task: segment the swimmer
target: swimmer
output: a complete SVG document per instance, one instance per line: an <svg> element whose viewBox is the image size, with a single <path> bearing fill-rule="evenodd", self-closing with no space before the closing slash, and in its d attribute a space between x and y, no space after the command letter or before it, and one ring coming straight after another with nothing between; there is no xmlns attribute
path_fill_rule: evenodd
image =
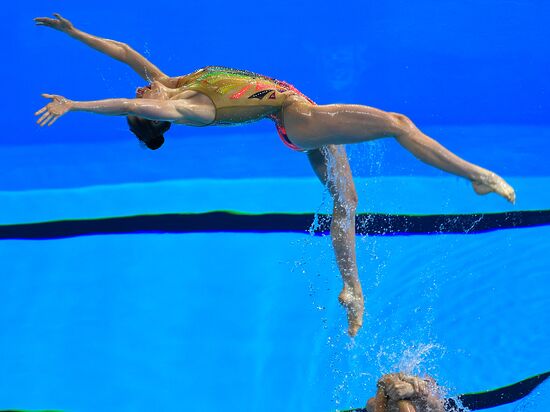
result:
<svg viewBox="0 0 550 412"><path fill-rule="evenodd" d="M338 300L346 308L349 336L355 336L362 325L364 309L364 299L356 265L355 220L357 197L344 145L392 137L421 161L447 172L464 178L470 181L476 193L482 195L493 192L514 203L515 195L514 189L495 173L463 160L420 131L410 119L404 115L361 105L347 104L318 105L288 83L250 72L215 66L209 66L186 75L173 77L169 76L125 43L98 37L79 30L68 20L55 13L55 18L41 17L34 19L37 25L56 29L102 53L127 64L149 84L136 90L135 98L116 98L94 101L74 101L59 95L42 94L52 101L36 112L39 126L50 126L66 113L78 111L114 116L125 116L131 131L150 149L157 150L164 142L164 134L173 124L192 126L235 125L269 118L274 121L279 135L285 145L292 149L306 154L316 175L329 190L334 201L331 229L331 237L338 267L343 280L343 287Z"/></svg>
<svg viewBox="0 0 550 412"><path fill-rule="evenodd" d="M437 387L435 381L430 378L425 379L400 373L384 375L379 381L377 397L369 400L365 408L358 408L339 412L440 412L442 409L413 409L415 405L420 406L432 405L436 408L444 407L443 412L464 412L491 408L515 402L527 396L550 376L550 372L545 372L504 387L483 392L460 395L452 398L442 398L437 394ZM9 410L0 410L0 412L31 412L29 411L11 409ZM393 404L404 409L389 409L388 406ZM49 410L47 411L33 411L36 412L62 412L60 411Z"/></svg>
<svg viewBox="0 0 550 412"><path fill-rule="evenodd" d="M504 387L477 393L463 394L448 398L444 397L441 390L433 378L429 377L422 378L402 373L387 374L381 377L377 384L377 392L375 397L369 399L365 408L360 408L340 412L463 412L491 408L515 402L527 396L550 376L550 372L545 372Z"/></svg>
<svg viewBox="0 0 550 412"><path fill-rule="evenodd" d="M366 407L366 412L445 412L445 407L443 397L439 395L437 385L433 379L429 378L424 379L414 376L399 373L385 375L378 381L377 385L378 389L375 397L368 400Z"/></svg>

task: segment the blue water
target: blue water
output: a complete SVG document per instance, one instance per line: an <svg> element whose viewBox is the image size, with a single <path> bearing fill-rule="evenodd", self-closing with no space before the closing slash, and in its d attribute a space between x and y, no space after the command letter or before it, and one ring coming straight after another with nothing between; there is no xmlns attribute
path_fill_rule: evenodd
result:
<svg viewBox="0 0 550 412"><path fill-rule="evenodd" d="M106 118L78 113L68 115L46 130L34 126L32 113L44 103L39 93L59 93L78 100L130 96L142 81L128 69L56 32L34 27L31 18L59 11L84 30L132 44L170 74L182 74L212 63L252 70L289 81L319 102L354 102L406 113L424 130L462 157L503 174L518 191L515 207L494 196L477 197L466 182L423 165L390 140L348 147L360 200L359 212L402 214L462 214L550 209L550 167L546 157L550 149L548 17L550 5L541 1L352 2L337 7L330 2L260 4L246 0L236 3L110 2L52 5L34 1L6 6L7 23L1 27L8 64L1 65L8 100L2 117L6 130L0 138L0 225L150 214L231 211L246 213L328 213L332 207L326 193L311 173L306 158L283 147L268 121L240 128L172 128L162 150L152 152L141 149L121 118ZM474 234L357 237L357 257L367 303L365 325L355 341L345 335L345 316L336 299L340 286L329 238L301 233L224 233L96 235L53 240L0 240L1 279L0 408L57 409L68 411L125 411L186 409L204 411L329 411L364 405L381 373L402 370L431 374L453 394L498 387L550 369L549 328L550 227L542 226ZM524 401L494 410L545 412L550 398L548 384Z"/></svg>

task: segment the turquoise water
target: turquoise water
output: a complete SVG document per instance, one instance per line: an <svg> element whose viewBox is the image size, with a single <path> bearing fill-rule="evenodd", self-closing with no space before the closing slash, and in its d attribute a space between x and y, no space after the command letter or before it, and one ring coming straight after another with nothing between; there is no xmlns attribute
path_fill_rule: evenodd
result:
<svg viewBox="0 0 550 412"><path fill-rule="evenodd" d="M84 236L47 240L2 240L3 288L0 296L5 305L0 321L8 332L0 345L5 373L0 394L0 404L8 407L132 411L148 408L166 410L181 407L202 410L298 410L327 411L364 405L381 373L400 369L432 374L453 394L499 387L542 371L549 364L547 308L550 235L548 225L483 233L398 236L358 236L358 261L367 301L367 316L361 333L353 341L346 336L345 315L335 299L341 286L328 237L297 233L138 233ZM59 174L51 188L1 191L2 225L127 216L234 211L248 214L330 212L330 202L321 185L312 177L216 179L209 177L129 183L115 173L128 159L83 158L74 164L71 173ZM550 202L547 189L550 179L533 171L529 177L509 177L519 196L514 207L495 196L477 197L465 181L441 174L410 176L381 176L375 166L387 158L385 145L348 148L358 176L359 212L416 215L543 210ZM499 410L544 411L549 391L544 387L526 401ZM75 187L73 177L103 170L112 183ZM76 159L89 149L76 143L62 147ZM31 156L49 147L31 146L16 149ZM128 156L150 156L136 146ZM18 169L20 174L34 174L32 165ZM364 176L367 162L373 170L370 177ZM256 143L269 136L256 136Z"/></svg>
<svg viewBox="0 0 550 412"><path fill-rule="evenodd" d="M0 408L58 409L70 412L165 410L230 411L331 411L364 405L381 373L399 370L432 375L453 394L496 388L550 369L549 333L550 215L550 123L548 98L550 54L550 2L517 0L348 2L337 6L329 0L267 3L245 0L230 4L216 0L201 4L167 1L75 2L57 5L32 0L4 5L5 22L0 26L6 63L0 67L6 95L0 140L0 253L1 271ZM314 213L330 214L330 198L312 173L305 157L282 146L270 121L237 128L172 128L161 151L142 150L122 119L70 113L50 128L37 128L32 114L45 103L40 93L55 93L81 100L131 96L144 82L128 69L57 33L33 26L32 18L60 12L85 31L128 43L171 75L181 75L207 65L221 65L250 70L288 81L319 103L358 103L407 114L419 127L461 156L505 176L517 190L516 206L493 195L478 198L467 183L421 164L391 139L347 148L359 193L359 212L388 218L407 217L404 226L380 226L377 234L357 236L357 257L366 298L366 323L354 341L345 334L346 318L336 299L341 286L328 236L309 234ZM550 395L547 383L526 400L494 410L546 412ZM421 221L420 234L402 234L412 221ZM494 216L503 216L508 228L495 230ZM449 229L466 220L472 224L457 233ZM478 230L488 221L491 231Z"/></svg>

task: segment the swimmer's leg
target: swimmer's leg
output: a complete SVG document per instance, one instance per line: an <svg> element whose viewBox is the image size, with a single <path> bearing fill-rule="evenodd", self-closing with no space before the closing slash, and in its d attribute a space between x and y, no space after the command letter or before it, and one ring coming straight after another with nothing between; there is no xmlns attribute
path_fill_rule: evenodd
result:
<svg viewBox="0 0 550 412"><path fill-rule="evenodd" d="M332 144L336 145L357 143L387 137L393 137L404 147L420 160L430 165L452 174L466 178L472 182L474 190L479 194L495 192L513 203L515 199L515 193L512 187L496 174L490 171L468 162L455 155L440 144L420 131L409 118L400 114L387 112L366 106L337 104L320 106L316 106L296 101L285 108L284 119L286 130L293 143L305 149L313 149Z"/></svg>
<svg viewBox="0 0 550 412"><path fill-rule="evenodd" d="M308 152L308 157L315 172L323 184L327 185L334 202L331 230L331 236L337 262L343 281L343 288L339 296L339 300L346 309L348 320L348 332L350 336L355 336L362 324L364 309L364 301L356 261L355 238L355 214L357 203L357 196L344 147L327 146L322 148L314 150Z"/></svg>

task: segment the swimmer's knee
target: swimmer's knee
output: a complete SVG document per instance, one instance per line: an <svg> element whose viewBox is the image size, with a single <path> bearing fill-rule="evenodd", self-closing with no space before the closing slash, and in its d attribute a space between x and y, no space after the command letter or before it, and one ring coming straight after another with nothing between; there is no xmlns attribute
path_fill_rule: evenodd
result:
<svg viewBox="0 0 550 412"><path fill-rule="evenodd" d="M388 114L392 127L392 133L397 137L403 132L409 130L414 127L414 124L409 117L400 113L390 112Z"/></svg>
<svg viewBox="0 0 550 412"><path fill-rule="evenodd" d="M410 119L410 118L403 114L394 112L389 112L388 114L393 122L397 125L403 127L407 127L412 125L413 123Z"/></svg>
<svg viewBox="0 0 550 412"><path fill-rule="evenodd" d="M347 193L343 195L339 195L334 201L334 206L335 212L338 212L346 214L355 213L357 206L358 202L358 198L357 194L355 190L352 190L347 192Z"/></svg>
<svg viewBox="0 0 550 412"><path fill-rule="evenodd" d="M357 209L358 199L358 198L357 194L355 190L352 190L346 197L346 202L349 206L348 207L354 211Z"/></svg>

